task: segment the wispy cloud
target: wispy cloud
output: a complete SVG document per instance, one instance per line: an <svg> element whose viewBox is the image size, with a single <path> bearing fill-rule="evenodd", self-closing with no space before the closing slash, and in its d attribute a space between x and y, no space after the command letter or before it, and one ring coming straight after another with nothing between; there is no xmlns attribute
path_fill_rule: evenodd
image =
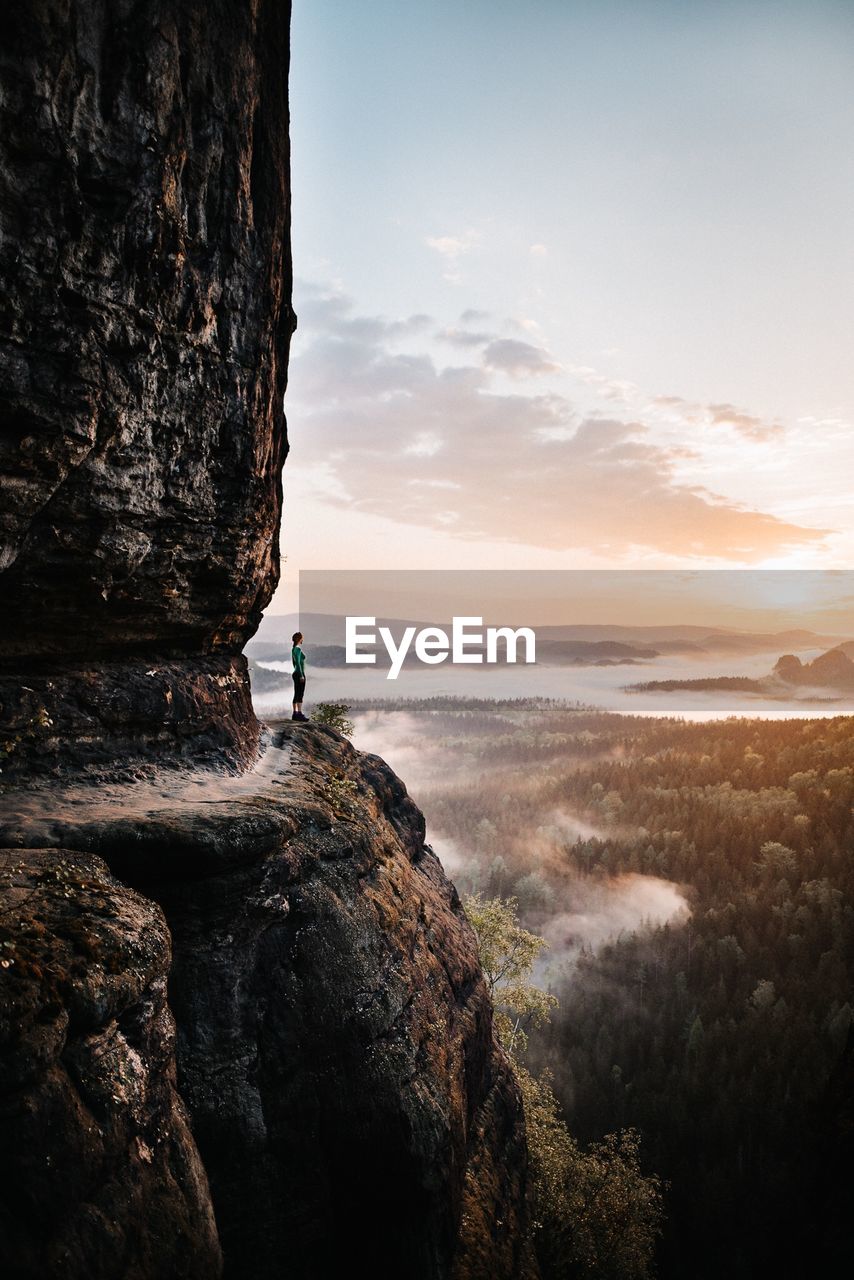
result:
<svg viewBox="0 0 854 1280"><path fill-rule="evenodd" d="M738 409L731 404L710 404L706 407L713 424L730 426L742 435L754 440L763 442L780 435L783 430L782 424L778 422L768 422L756 416Z"/></svg>
<svg viewBox="0 0 854 1280"><path fill-rule="evenodd" d="M302 459L324 464L331 479L328 501L417 526L452 529L456 537L511 542L559 550L580 549L614 557L638 548L666 554L752 564L795 547L820 543L825 533L734 502L680 477L688 450L657 435L654 423L639 416L598 416L581 410L564 395L548 389L535 394L500 391L496 373L538 379L559 369L544 348L512 339L490 337L478 364L442 365L419 344L425 316L394 322L357 315L349 298L317 296L311 308L301 307L300 341L292 361L290 403L303 428ZM599 387L606 398L611 389L628 398L627 383ZM481 315L468 315L470 323L483 323Z"/></svg>
<svg viewBox="0 0 854 1280"><path fill-rule="evenodd" d="M493 341L495 335L491 333L482 331L474 331L450 327L438 332L437 337L441 340L462 348L472 348L486 345Z"/></svg>
<svg viewBox="0 0 854 1280"><path fill-rule="evenodd" d="M444 281L456 285L462 284L461 259L481 244L481 232L472 227L458 234L449 234L426 237L424 241L427 247L440 256L444 265L442 276Z"/></svg>
<svg viewBox="0 0 854 1280"><path fill-rule="evenodd" d="M627 405L634 403L638 398L637 394L639 389L635 383L629 380L616 378L603 374L592 367L573 364L569 366L569 371L575 379L594 390L598 395L607 400L618 402Z"/></svg>
<svg viewBox="0 0 854 1280"><path fill-rule="evenodd" d="M728 427L741 437L760 443L765 443L782 435L785 430L783 424L775 420L770 421L741 409L730 403L716 403L702 404L677 395L658 395L653 398L653 405L664 410L674 411L683 420L694 423L706 424L716 427Z"/></svg>

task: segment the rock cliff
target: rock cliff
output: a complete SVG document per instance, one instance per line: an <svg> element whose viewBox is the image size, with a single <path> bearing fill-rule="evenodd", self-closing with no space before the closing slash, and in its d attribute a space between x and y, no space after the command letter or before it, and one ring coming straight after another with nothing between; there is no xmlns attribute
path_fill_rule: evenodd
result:
<svg viewBox="0 0 854 1280"><path fill-rule="evenodd" d="M282 411L291 331L287 89L289 5L280 0L187 0L139 4L126 0L13 0L4 12L0 107L0 470L0 589L4 618L0 696L13 702L22 671L37 706L16 751L50 755L50 721L74 718L76 688L82 688L90 743L109 737L121 708L124 673L116 659L133 660L140 681L155 659L172 659L149 725L141 721L134 699L123 747L135 736L147 750L152 724L163 726L170 691L206 698L224 750L244 763L256 737L240 650L257 625L277 580L282 464L287 450ZM236 669L225 682L217 655L231 655ZM88 673L102 661L95 698Z"/></svg>
<svg viewBox="0 0 854 1280"><path fill-rule="evenodd" d="M0 1253L10 1277L60 1275L98 1280L337 1275L363 1264L371 1275L436 1280L527 1276L524 1129L517 1086L492 1033L492 1014L471 931L403 785L384 764L319 726L289 724L262 731L253 714L243 649L277 583L281 468L287 449L282 403L291 330L287 105L288 5L281 0L30 0L10 5L0 66L0 532L0 705L0 887L0 1169Z"/></svg>
<svg viewBox="0 0 854 1280"><path fill-rule="evenodd" d="M492 1034L492 1015L471 929L437 859L424 844L423 820L401 783L379 758L361 755L330 729L288 723L266 736L259 766L246 776L156 771L148 781L113 785L99 801L81 783L21 790L7 803L0 844L40 847L39 859L69 860L71 849L97 853L121 882L161 905L174 950L168 1000L177 1024L177 1081L208 1178L229 1276L325 1277L362 1263L374 1276L516 1276L525 1274L525 1149L517 1088ZM6 953L18 962L14 933Z"/></svg>

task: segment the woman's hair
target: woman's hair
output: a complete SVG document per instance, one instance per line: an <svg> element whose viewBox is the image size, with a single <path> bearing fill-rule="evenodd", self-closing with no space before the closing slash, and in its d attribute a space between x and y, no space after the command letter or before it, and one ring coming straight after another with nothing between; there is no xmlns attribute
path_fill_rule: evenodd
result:
<svg viewBox="0 0 854 1280"><path fill-rule="evenodd" d="M294 645L303 639L302 633L298 631L294 633L292 637L292 641Z"/></svg>

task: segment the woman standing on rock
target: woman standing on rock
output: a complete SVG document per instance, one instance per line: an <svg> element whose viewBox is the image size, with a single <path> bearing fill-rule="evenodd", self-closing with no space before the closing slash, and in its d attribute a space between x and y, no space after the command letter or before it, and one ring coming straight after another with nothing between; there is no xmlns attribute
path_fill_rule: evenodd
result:
<svg viewBox="0 0 854 1280"><path fill-rule="evenodd" d="M296 721L305 721L309 720L302 712L302 705L306 682L304 666L305 661L304 654L300 646L303 640L302 632L295 632L292 637L292 652L294 691L292 719Z"/></svg>

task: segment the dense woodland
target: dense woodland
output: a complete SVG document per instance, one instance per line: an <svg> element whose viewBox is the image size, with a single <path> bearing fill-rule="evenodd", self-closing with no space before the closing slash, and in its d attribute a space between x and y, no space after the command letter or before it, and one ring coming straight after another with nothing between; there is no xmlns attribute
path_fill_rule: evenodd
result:
<svg viewBox="0 0 854 1280"><path fill-rule="evenodd" d="M694 722L610 715L548 702L463 703L451 699L383 706L399 748L419 745L411 789L427 814L429 832L453 850L452 874L463 891L516 897L523 925L544 934L594 880L607 890L631 873L674 881L690 903L690 914L654 928L641 922L601 945L567 949L554 959L546 980L560 1002L549 1023L530 1032L526 1066L537 1075L547 1068L573 1135L585 1143L626 1127L641 1132L643 1167L667 1181L667 1222L658 1253L663 1277L736 1277L847 1274L845 1228L852 1206L852 1007L854 992L854 719ZM369 707L352 704L358 725L370 722Z"/></svg>

